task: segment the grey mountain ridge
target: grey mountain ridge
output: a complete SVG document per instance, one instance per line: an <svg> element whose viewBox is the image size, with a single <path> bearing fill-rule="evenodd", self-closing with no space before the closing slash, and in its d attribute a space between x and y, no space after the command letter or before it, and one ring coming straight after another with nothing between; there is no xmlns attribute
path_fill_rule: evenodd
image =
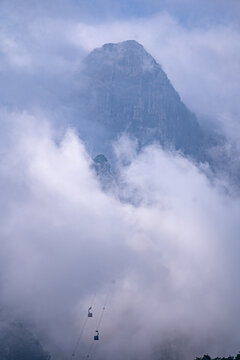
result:
<svg viewBox="0 0 240 360"><path fill-rule="evenodd" d="M111 167L108 160L107 159L104 154L98 154L93 160L93 167L98 177L99 177L104 188L109 184L112 182L113 178L112 179Z"/></svg>
<svg viewBox="0 0 240 360"><path fill-rule="evenodd" d="M205 149L213 144L216 139L210 138L200 126L196 117L184 104L161 67L150 54L146 52L142 45L133 40L129 40L116 44L106 44L90 53L84 61L84 67L82 71L83 83L79 93L79 105L84 116L90 126L99 129L99 136L102 140L98 149L94 145L96 153L103 152L108 157L110 150L109 143L123 133L127 133L131 137L136 138L141 146L156 142L167 148L172 148L198 161L207 161L208 157Z"/></svg>
<svg viewBox="0 0 240 360"><path fill-rule="evenodd" d="M24 325L20 323L8 323L0 322L0 359L3 360L50 360L50 355L44 350L39 342L33 335L30 331L28 331Z"/></svg>
<svg viewBox="0 0 240 360"><path fill-rule="evenodd" d="M114 168L114 155L111 143L124 134L138 141L139 149L148 144L160 144L164 149L177 151L197 164L206 163L213 173L217 173L224 177L230 179L231 183L239 187L240 181L240 170L234 149L229 151L225 137L216 131L200 124L195 114L190 111L183 102L162 68L148 52L136 40L128 40L116 44L110 43L94 50L85 58L80 75L80 84L77 94L77 108L85 122L75 121L75 125L79 132L80 136L84 139L94 158L98 154L104 154Z"/></svg>

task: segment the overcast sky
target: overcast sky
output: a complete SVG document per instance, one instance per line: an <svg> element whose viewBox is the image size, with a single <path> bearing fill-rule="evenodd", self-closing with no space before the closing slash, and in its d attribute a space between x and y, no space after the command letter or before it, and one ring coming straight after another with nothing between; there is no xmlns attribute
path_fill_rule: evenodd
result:
<svg viewBox="0 0 240 360"><path fill-rule="evenodd" d="M224 184L218 178L212 184L202 170L177 154L167 153L157 146L148 147L138 154L134 143L123 136L114 146L119 167L121 187L116 186L108 193L103 192L91 166L92 161L82 141L72 128L68 128L66 102L71 95L82 60L89 51L105 43L134 39L142 43L161 65L185 103L211 126L219 128L233 141L239 140L240 90L240 35L239 28L240 4L238 0L177 0L173 1L57 0L0 0L0 184L1 188L0 233L0 302L2 310L13 318L26 321L57 359L64 359L71 353L88 307L93 304L93 323L88 322L79 350L86 355L107 295L108 303L100 331L101 341L95 351L98 359L165 359L168 353L176 359L192 359L207 352L213 355L235 355L239 349L240 314L239 309L239 200L226 194ZM130 203L119 198L132 199Z"/></svg>

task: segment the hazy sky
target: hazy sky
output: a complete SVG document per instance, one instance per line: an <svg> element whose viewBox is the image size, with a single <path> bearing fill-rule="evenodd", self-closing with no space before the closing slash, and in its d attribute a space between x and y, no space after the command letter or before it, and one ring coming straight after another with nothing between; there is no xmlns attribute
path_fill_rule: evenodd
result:
<svg viewBox="0 0 240 360"><path fill-rule="evenodd" d="M223 183L218 179L212 184L202 170L177 154L167 153L157 146L150 146L137 153L134 143L124 136L114 145L120 174L120 185L104 193L91 167L92 161L82 141L73 129L67 127L69 112L73 117L74 109L68 109L68 102L75 87L82 59L88 52L104 43L136 39L156 58L187 105L214 127L221 128L234 141L239 141L240 41L239 23L240 5L238 0L113 1L42 0L0 0L0 197L1 202L0 219L0 304L3 312L14 318L25 320L57 359L65 359L71 352L87 309L93 301L94 318L88 323L79 350L86 356L107 294L108 302L100 332L101 338L94 357L101 359L156 359L170 357L192 359L207 352L213 355L235 354L239 349L240 314L239 307L239 199L226 194ZM133 200L124 203L121 198Z"/></svg>
<svg viewBox="0 0 240 360"><path fill-rule="evenodd" d="M0 46L1 82L2 104L20 105L24 104L37 106L42 101L45 107L67 95L67 91L72 88L72 80L83 56L94 48L100 46L104 43L135 39L144 45L147 50L160 62L175 87L188 106L197 113L213 118L234 136L239 132L239 120L240 107L238 99L240 78L240 50L239 27L240 5L238 0L206 0L125 1L98 0L92 1L62 0L56 1L14 0L10 1L0 0Z"/></svg>

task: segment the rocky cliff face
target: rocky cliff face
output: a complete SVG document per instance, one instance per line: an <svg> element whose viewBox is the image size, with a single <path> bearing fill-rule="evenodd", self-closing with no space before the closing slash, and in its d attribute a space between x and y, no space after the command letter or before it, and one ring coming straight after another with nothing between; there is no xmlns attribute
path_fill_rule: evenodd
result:
<svg viewBox="0 0 240 360"><path fill-rule="evenodd" d="M133 40L129 40L115 44L106 44L90 53L84 61L80 76L76 81L79 85L74 100L74 107L77 111L78 115L74 123L81 137L86 141L87 147L93 157L100 153L104 154L110 161L112 169L114 170L114 159L111 143L124 133L137 140L140 148L145 145L154 143L159 144L165 148L178 151L196 163L208 163L211 170L229 181L239 189L240 179L239 155L236 155L226 140L224 136L214 133L201 127L196 116L184 104L161 67L154 59L140 44Z"/></svg>
<svg viewBox="0 0 240 360"><path fill-rule="evenodd" d="M161 67L154 59L140 44L133 40L115 44L106 44L90 53L85 60L82 75L82 86L79 100L84 118L88 120L89 125L100 129L99 134L102 138L102 144L114 139L124 132L133 137L138 139L140 146L155 142L159 143L165 147L169 147L180 151L185 155L190 156L199 161L206 161L206 156L204 148L209 141L198 123L196 116L188 110L171 84ZM96 152L106 152L103 145Z"/></svg>
<svg viewBox="0 0 240 360"><path fill-rule="evenodd" d="M20 323L10 323L12 324L4 323L0 323L0 359L3 360L50 360L50 355L44 351L41 345L37 339Z"/></svg>

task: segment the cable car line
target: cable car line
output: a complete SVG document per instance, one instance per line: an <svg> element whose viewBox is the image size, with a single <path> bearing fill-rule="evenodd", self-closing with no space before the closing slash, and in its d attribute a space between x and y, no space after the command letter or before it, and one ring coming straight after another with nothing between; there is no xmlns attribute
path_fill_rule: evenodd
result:
<svg viewBox="0 0 240 360"><path fill-rule="evenodd" d="M95 353L96 345L97 343L94 341L99 341L99 332L100 328L103 318L106 308L107 305L109 300L111 291L111 287L109 285L109 289L106 296L101 312L97 325L97 329L95 332L95 334L92 341L88 352L86 356L86 360L88 360L90 359L90 355Z"/></svg>
<svg viewBox="0 0 240 360"><path fill-rule="evenodd" d="M81 340L84 330L88 320L88 315L85 319L85 320L81 328L78 339L77 340L76 344L69 359L69 360L76 355L76 352Z"/></svg>
<svg viewBox="0 0 240 360"><path fill-rule="evenodd" d="M80 330L79 336L76 342L76 344L73 350L69 359L70 360L75 356L78 348L80 344L83 333L88 321L88 318L92 318L93 316L93 314L92 309L93 305L96 295L96 293L95 293L92 299L90 307L88 308L88 312L84 322Z"/></svg>
<svg viewBox="0 0 240 360"><path fill-rule="evenodd" d="M100 315L97 325L97 331L96 329L95 334L93 337L90 345L89 350L85 358L87 360L90 358L91 354L95 354L96 347L97 343L98 340L99 342L99 332L103 319L107 304L108 304L111 293L111 284L115 284L115 281L112 281L107 292L106 296ZM80 333L73 351L71 356L69 360L75 356L78 348L80 344L83 333L87 323L88 319L93 317L92 307L96 296L96 293L95 293L92 300L91 305L88 309L87 315L80 331ZM79 355L79 359L82 358L82 355Z"/></svg>

